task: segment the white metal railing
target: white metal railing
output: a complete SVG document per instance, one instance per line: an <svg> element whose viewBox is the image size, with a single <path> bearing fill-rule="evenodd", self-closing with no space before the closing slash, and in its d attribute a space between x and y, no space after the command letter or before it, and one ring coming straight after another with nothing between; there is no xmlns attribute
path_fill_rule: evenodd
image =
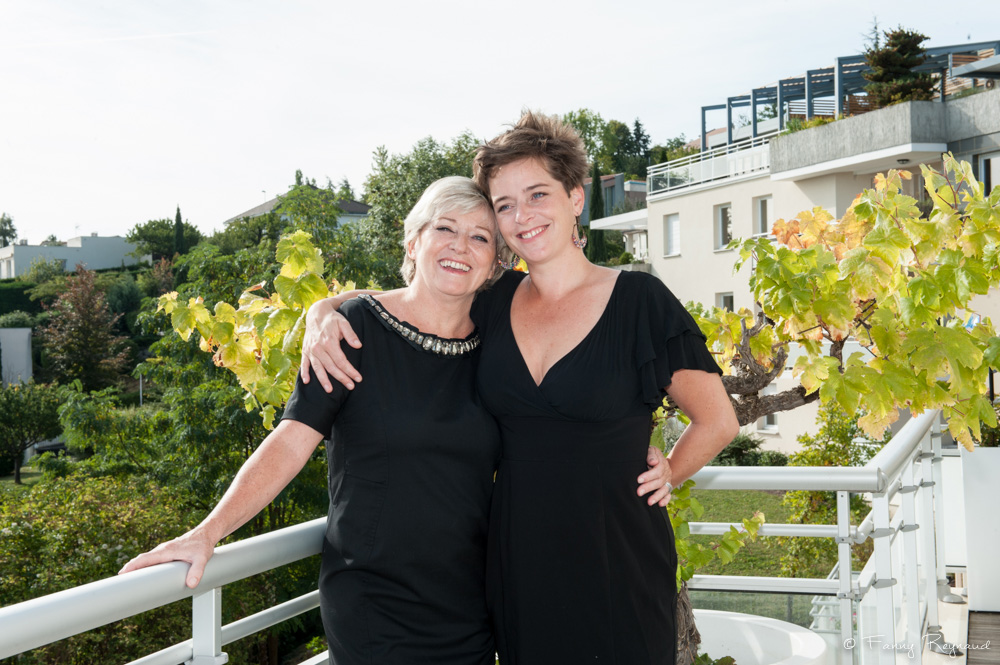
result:
<svg viewBox="0 0 1000 665"><path fill-rule="evenodd" d="M943 528L934 515L943 515L939 411L912 418L870 462L862 467L707 467L694 476L700 490L812 490L837 492L838 517L835 525L765 524L760 536L778 536L834 538L838 544L838 564L833 574L821 579L696 575L689 584L693 590L747 591L808 594L831 599L823 605L823 631L833 644L837 662L846 665L895 664L896 652L907 653L906 645L918 645L913 656L920 663L920 644L943 643L937 611L938 586L944 578L944 563L939 557ZM185 661L198 665L224 663L223 645L318 606L317 591L225 626L221 626L221 586L320 553L325 519L320 519L218 548L196 593L183 586L187 564L171 563L104 580L0 609L0 659L10 656L191 596L194 628L192 639L133 662L145 665L173 665ZM860 525L850 525L849 501L851 492L871 494L872 511ZM874 554L859 572L851 569L851 547L870 538L874 541ZM730 524L692 523L692 534L717 534L729 528ZM328 662L325 654L310 660L310 665ZM893 499L899 506L893 515L889 509ZM900 649L882 648L886 645L900 645Z"/></svg>
<svg viewBox="0 0 1000 665"><path fill-rule="evenodd" d="M650 167L647 172L647 197L696 186L715 181L768 173L770 167L769 154L769 142L778 132L773 132L768 134L725 145Z"/></svg>
<svg viewBox="0 0 1000 665"><path fill-rule="evenodd" d="M192 598L192 639L134 661L143 665L176 665L185 661L196 665L215 665L227 661L221 647L319 606L318 592L313 592L225 626L221 626L221 586L318 554L321 549L326 519L319 519L217 548L197 589L193 590L184 586L188 563L173 562L98 581L0 609L0 660L188 597ZM310 661L310 665L328 662L324 654Z"/></svg>

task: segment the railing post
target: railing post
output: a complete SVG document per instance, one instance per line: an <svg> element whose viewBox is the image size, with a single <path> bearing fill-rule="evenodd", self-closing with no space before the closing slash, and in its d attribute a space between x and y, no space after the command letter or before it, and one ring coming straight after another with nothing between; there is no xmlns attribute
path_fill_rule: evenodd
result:
<svg viewBox="0 0 1000 665"><path fill-rule="evenodd" d="M887 490L873 494L872 509L874 529L872 535L874 546L875 568L875 579L873 583L877 606L876 616L878 634L874 636L866 636L862 638L862 644L865 648L878 650L877 662L883 665L896 665L895 649L891 646L897 644L895 633L895 613L892 587L898 582L893 576L891 546L892 534L888 494Z"/></svg>
<svg viewBox="0 0 1000 665"><path fill-rule="evenodd" d="M961 598L951 592L945 576L943 486L943 476L941 466L943 459L941 445L942 436L940 416L933 421L928 443L922 442L922 449L926 445L930 453L929 457L925 454L924 461L928 468L924 472L925 483L929 477L930 496L925 499L926 511L933 517L929 521L933 526L933 532L926 537L931 558L926 570L928 603L928 624L925 635L925 643L931 651L953 656L960 656L962 652L946 640L941 629L937 604L939 599L949 602L963 602Z"/></svg>
<svg viewBox="0 0 1000 665"><path fill-rule="evenodd" d="M921 638L923 634L923 617L920 611L917 545L917 531L921 525L917 520L915 494L919 490L914 473L915 459L910 459L904 466L902 473L902 486L901 490L903 519L901 528L903 549L903 570L899 572L905 598L905 614L906 618L905 631L907 645L913 645L914 662L918 664L922 663L922 649Z"/></svg>
<svg viewBox="0 0 1000 665"><path fill-rule="evenodd" d="M920 533L921 553L925 576L925 594L927 601L927 633L940 632L940 626L937 602L937 560L935 537L939 527L934 515L934 495L938 489L934 482L932 463L934 456L932 448L933 425L932 430L921 439L921 486L919 505L920 511L919 522L923 528Z"/></svg>
<svg viewBox="0 0 1000 665"><path fill-rule="evenodd" d="M187 661L185 665L222 665L228 662L228 655L222 651L221 622L222 588L215 588L202 593L192 596L192 636L193 656L191 660Z"/></svg>
<svg viewBox="0 0 1000 665"><path fill-rule="evenodd" d="M846 491L837 491L838 561L839 590L838 595L840 610L840 659L841 665L853 665L853 651L845 646L849 644L855 644L853 620L854 600L852 571L851 565L850 502L850 493Z"/></svg>

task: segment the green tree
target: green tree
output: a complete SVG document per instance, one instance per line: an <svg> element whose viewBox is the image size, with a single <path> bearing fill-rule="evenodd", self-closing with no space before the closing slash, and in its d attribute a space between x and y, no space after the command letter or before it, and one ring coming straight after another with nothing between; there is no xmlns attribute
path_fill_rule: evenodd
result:
<svg viewBox="0 0 1000 665"><path fill-rule="evenodd" d="M56 259L48 259L41 256L36 256L31 262L29 269L18 278L22 281L32 283L39 285L55 280L63 278L65 273L62 260Z"/></svg>
<svg viewBox="0 0 1000 665"><path fill-rule="evenodd" d="M861 466L868 462L881 447L881 443L873 442L869 445L859 445L856 440L866 438L858 423L858 414L846 414L835 402L820 407L817 420L820 426L816 435L805 434L797 438L803 449L789 457L789 466ZM809 576L818 562L826 562L832 565L837 559L837 544L831 540L818 538L782 538L777 541L783 553L781 557L782 570L791 577ZM791 491L785 494L782 502L792 510L788 521L795 524L835 524L837 520L836 492ZM860 494L852 494L850 501L852 523L859 524L871 509ZM870 557L872 545L870 540L859 546L852 547L852 558L859 567ZM887 440L890 434L887 430L882 437Z"/></svg>
<svg viewBox="0 0 1000 665"><path fill-rule="evenodd" d="M0 500L0 566L5 572L0 578L0 594L5 604L20 602L112 576L136 552L154 546L160 537L182 534L188 514L182 495L134 478L76 477L37 482L30 491L10 501ZM190 631L190 604L176 603L41 648L18 657L17 662L32 665L57 662L72 665L88 665L134 659L177 642L177 637Z"/></svg>
<svg viewBox="0 0 1000 665"><path fill-rule="evenodd" d="M21 484L21 465L23 452L35 444L57 437L60 431L56 412L60 402L57 387L29 382L0 387L0 456L12 459L14 463L14 484Z"/></svg>
<svg viewBox="0 0 1000 665"><path fill-rule="evenodd" d="M9 246L14 242L17 237L17 232L12 219L5 211L4 213L0 214L0 248Z"/></svg>
<svg viewBox="0 0 1000 665"><path fill-rule="evenodd" d="M217 247L223 254L231 255L245 249L254 249L266 242L272 251L282 233L290 228L290 222L277 213L272 211L255 217L244 217L232 220L226 224L225 228L215 233L208 241Z"/></svg>
<svg viewBox="0 0 1000 665"><path fill-rule="evenodd" d="M113 331L118 317L111 312L104 293L97 286L95 273L78 264L76 274L67 280L67 287L51 308L51 320L38 331L55 377L63 384L79 379L86 390L94 390L116 383L128 362L128 354L125 348L125 339Z"/></svg>
<svg viewBox="0 0 1000 665"><path fill-rule="evenodd" d="M175 254L183 254L186 252L186 248L184 234L184 225L179 207L177 205L174 223L174 228L173 249Z"/></svg>
<svg viewBox="0 0 1000 665"><path fill-rule="evenodd" d="M365 183L365 199L371 207L368 218L359 224L360 238L375 262L372 275L375 281L387 288L402 286L398 270L402 262L403 221L426 187L439 178L451 175L471 177L472 159L480 141L467 131L448 143L441 143L430 137L420 140L409 153L390 155L383 146L376 150L373 159L373 168Z"/></svg>
<svg viewBox="0 0 1000 665"><path fill-rule="evenodd" d="M925 50L922 45L928 36L899 27L884 33L884 44L879 46L877 41L865 51L865 60L870 69L862 73L863 77L870 82L865 89L877 107L913 100L928 100L932 98L935 82L929 73L913 71L925 61Z"/></svg>
<svg viewBox="0 0 1000 665"><path fill-rule="evenodd" d="M332 189L321 189L310 183L292 186L287 193L279 196L279 202L273 211L287 223L287 229L302 229L311 235L322 251L328 251L334 245L339 216L342 212L337 203L338 197ZM301 178L301 172L297 172L297 180Z"/></svg>
<svg viewBox="0 0 1000 665"><path fill-rule="evenodd" d="M562 115L562 120L574 127L583 141L590 162L594 163L602 158L605 132L607 124L599 114L589 109L582 108Z"/></svg>
<svg viewBox="0 0 1000 665"><path fill-rule="evenodd" d="M151 255L154 262L164 258L169 259L175 255L176 225L176 220L164 219L156 219L140 224L136 224L126 235L127 241L137 246L132 255L138 256ZM203 237L196 227L187 222L182 222L183 230L183 246L186 252L202 241Z"/></svg>
<svg viewBox="0 0 1000 665"><path fill-rule="evenodd" d="M357 200L356 195L347 177L343 177L337 186L336 190L336 196L338 200ZM329 188L333 190L333 187Z"/></svg>
<svg viewBox="0 0 1000 665"><path fill-rule="evenodd" d="M589 205L590 225L587 244L585 248L588 258L595 263L600 263L607 260L607 248L605 240L605 231L593 229L593 222L604 217L605 208L601 178L601 173L598 165L595 161L592 168L590 198Z"/></svg>
<svg viewBox="0 0 1000 665"><path fill-rule="evenodd" d="M691 155L700 151L695 147L688 147L688 142L684 134L680 134L679 136L669 139L663 143L653 146L650 151L650 162L653 164L658 164L670 161Z"/></svg>

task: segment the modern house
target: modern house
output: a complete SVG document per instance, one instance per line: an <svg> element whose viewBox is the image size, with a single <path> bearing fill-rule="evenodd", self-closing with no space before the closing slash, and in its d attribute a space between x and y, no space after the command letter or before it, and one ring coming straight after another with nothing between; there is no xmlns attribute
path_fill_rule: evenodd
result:
<svg viewBox="0 0 1000 665"><path fill-rule="evenodd" d="M921 201L926 199L919 165L926 164L941 170L943 152L972 163L976 176L991 188L1000 182L1000 91L992 86L1000 74L1000 42L930 49L927 67L939 74L938 97L932 101L909 102L871 111L864 102L859 56L837 59L836 66L777 83L702 109L702 145L707 146L700 153L649 168L646 215L624 214L596 221L592 228L616 229L635 235L645 233L649 249L649 271L663 280L681 300L734 309L755 307L749 288L749 265L734 275L735 251L726 248L731 239L769 234L774 221L818 206L840 218L860 192L872 186L875 174L902 168L912 173L905 193ZM813 405L771 416L756 425L774 449L794 450L796 437L814 424L816 409ZM851 110L856 114L824 125L790 133L782 132L792 117L825 115L831 119ZM709 112L725 110L727 129L709 133L704 122ZM979 312L1000 321L1000 296L981 299ZM769 388L779 390L794 384L789 372ZM742 107L751 111L736 128L733 111ZM773 105L775 117L760 119L760 106Z"/></svg>
<svg viewBox="0 0 1000 665"><path fill-rule="evenodd" d="M74 271L77 264L84 264L89 270L95 270L133 265L143 261L152 261L150 256L137 258L131 254L136 250L136 246L120 236L99 236L95 232L89 236L83 236L70 239L65 244L29 245L24 239L20 243L0 248L0 279L14 278L26 273L35 259L54 260L61 261L64 271Z"/></svg>

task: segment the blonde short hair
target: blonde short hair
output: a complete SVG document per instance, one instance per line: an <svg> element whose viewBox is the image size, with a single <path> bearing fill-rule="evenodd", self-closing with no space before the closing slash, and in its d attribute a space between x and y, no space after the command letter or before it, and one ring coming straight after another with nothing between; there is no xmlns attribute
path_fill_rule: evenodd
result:
<svg viewBox="0 0 1000 665"><path fill-rule="evenodd" d="M406 250L410 245L431 222L449 213L467 214L484 207L496 226L495 216L492 206L481 189L469 178L458 176L449 176L438 180L427 187L404 221L404 256L400 272L406 284L410 284L415 274L416 266L414 260L410 258ZM482 288L490 285L497 280L503 271L499 261L510 262L512 255L497 227L493 235L498 261L493 272Z"/></svg>

